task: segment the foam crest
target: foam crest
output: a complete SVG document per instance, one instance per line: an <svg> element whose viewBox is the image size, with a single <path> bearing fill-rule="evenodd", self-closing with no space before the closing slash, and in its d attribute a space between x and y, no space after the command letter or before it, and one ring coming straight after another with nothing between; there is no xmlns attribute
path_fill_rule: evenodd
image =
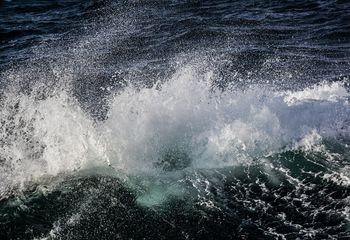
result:
<svg viewBox="0 0 350 240"><path fill-rule="evenodd" d="M300 103L307 100L330 101L336 102L339 98L341 98L348 97L349 95L344 86L344 82L334 82L330 84L328 84L324 82L324 83L311 87L305 89L300 91L289 91L285 93L284 92L285 97L285 101L290 105Z"/></svg>
<svg viewBox="0 0 350 240"><path fill-rule="evenodd" d="M334 137L341 132L347 134L346 124L349 120L350 109L347 99L349 95L342 83L329 84L325 83L297 92L277 92L265 87L254 87L247 90L234 89L223 92L218 91L212 84L213 78L211 73L201 73L190 67L179 70L167 83L139 90L131 86L115 97L112 103L108 119L103 125L108 146L108 155L112 165L127 172L150 171L154 170L158 167L165 169L171 168L175 169L188 167L203 168L210 168L230 166L245 163L249 164L253 159L265 156L288 149L296 148L311 149L312 145L319 144L324 137ZM170 152L174 159L167 157Z"/></svg>

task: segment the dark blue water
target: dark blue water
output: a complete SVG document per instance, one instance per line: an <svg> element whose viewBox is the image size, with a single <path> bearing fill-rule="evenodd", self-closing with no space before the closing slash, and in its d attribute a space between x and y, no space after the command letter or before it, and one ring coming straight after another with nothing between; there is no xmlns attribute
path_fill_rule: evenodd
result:
<svg viewBox="0 0 350 240"><path fill-rule="evenodd" d="M0 3L0 239L350 239L350 3L345 1L84 1L8 0Z"/></svg>

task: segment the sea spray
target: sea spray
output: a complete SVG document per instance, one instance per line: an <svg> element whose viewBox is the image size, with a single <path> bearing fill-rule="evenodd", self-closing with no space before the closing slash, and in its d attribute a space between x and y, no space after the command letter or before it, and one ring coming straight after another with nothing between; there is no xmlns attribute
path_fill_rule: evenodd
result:
<svg viewBox="0 0 350 240"><path fill-rule="evenodd" d="M94 166L108 166L129 174L136 174L142 172L150 174L165 171L180 170L186 168L218 168L243 164L250 164L252 160L298 147L311 148L313 139L305 140L309 134L317 134L317 145L324 138L335 138L349 135L348 126L350 109L348 100L349 94L340 81L332 84L323 83L301 91L276 91L266 87L253 87L243 90L232 88L222 92L215 88L213 76L210 72L202 73L190 65L181 67L170 79L161 84L157 84L150 88L136 88L131 85L116 93L111 101L106 120L96 122L83 111L68 92L63 91L39 100L36 95L25 94L15 95L8 93L1 109L2 129L2 175L8 185L44 175L55 175L61 173L67 173Z"/></svg>

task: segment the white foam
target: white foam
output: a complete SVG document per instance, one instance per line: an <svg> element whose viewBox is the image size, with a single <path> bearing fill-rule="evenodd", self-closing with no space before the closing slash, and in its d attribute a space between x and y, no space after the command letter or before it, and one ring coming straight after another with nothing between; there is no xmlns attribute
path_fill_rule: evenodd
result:
<svg viewBox="0 0 350 240"><path fill-rule="evenodd" d="M285 98L285 100L289 105L294 104L300 103L307 100L308 100L330 101L335 102L340 98L348 97L349 95L344 86L343 82L335 82L328 84L327 82L323 82L323 83L317 85L300 91L289 91L285 93L284 92Z"/></svg>
<svg viewBox="0 0 350 240"><path fill-rule="evenodd" d="M289 148L301 148L312 150L312 146L322 144L322 138L334 138L339 134L349 134L348 126L350 113L348 101L349 94L341 83L323 83L303 91L291 92L275 91L268 87L252 87L247 90L233 89L222 92L213 88L213 76L210 71L203 74L190 65L181 68L168 80L151 88L136 88L131 85L114 96L110 104L110 109L107 120L96 123L80 108L78 103L64 91L60 91L55 95L38 101L35 96L7 94L0 112L0 119L5 123L1 125L1 181L1 193L10 186L46 175L55 175L66 172L70 172L94 166L109 165L128 174L143 172L151 173L160 171L158 165L168 153L178 153L191 160L188 167L195 168L217 168L242 164L249 164L254 158L261 158ZM18 107L10 109L18 102Z"/></svg>
<svg viewBox="0 0 350 240"><path fill-rule="evenodd" d="M65 92L61 92L60 94L37 102L32 96L23 95L15 96L8 94L5 105L0 114L3 121L1 132L1 158L5 160L0 170L1 170L1 181L6 184L1 184L1 191L5 191L7 187L16 184L34 180L45 175L55 175L66 172L71 172L87 166L97 159L104 160L104 144L100 142L93 123L74 101L70 100Z"/></svg>
<svg viewBox="0 0 350 240"><path fill-rule="evenodd" d="M149 171L154 168L154 163L163 158L164 152L169 150L185 152L192 160L191 167L200 168L209 168L230 166L242 163L249 163L252 159L268 155L287 147L310 149L315 145L319 145L324 137L334 137L341 131L349 131L343 128L349 120L350 109L346 102L349 95L341 83L318 85L313 88L309 88L304 91L294 92L299 96L298 104L292 104L289 98L293 92L276 92L266 88L251 88L245 91L237 89L224 92L219 92L212 88L212 81L211 74L201 74L189 67L180 70L168 81L162 85L140 90L130 87L115 97L112 103L108 119L103 124L106 138L109 159L114 166L128 172ZM309 101L311 91L313 95L313 101Z"/></svg>

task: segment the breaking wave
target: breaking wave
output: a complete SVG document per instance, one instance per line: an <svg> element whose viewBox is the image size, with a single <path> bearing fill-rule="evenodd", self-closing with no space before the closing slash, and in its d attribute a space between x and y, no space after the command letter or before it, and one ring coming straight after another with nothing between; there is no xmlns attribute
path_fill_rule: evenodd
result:
<svg viewBox="0 0 350 240"><path fill-rule="evenodd" d="M146 174L161 174L186 169L209 169L251 164L279 153L296 150L321 152L331 158L336 156L325 143L332 142L348 153L348 146L345 142L349 139L350 114L349 93L345 82L321 83L299 91L289 91L275 90L270 86L252 86L242 89L232 86L223 91L215 86L215 75L210 71L200 71L190 65L181 67L166 81L157 83L150 87L142 87L129 84L110 96L108 114L104 120L95 120L85 112L67 90L61 90L42 98L33 92L31 94L8 92L4 94L0 113L1 127L0 150L1 170L1 195L28 182L37 180L41 177L75 172L98 167L111 168L125 175Z"/></svg>

